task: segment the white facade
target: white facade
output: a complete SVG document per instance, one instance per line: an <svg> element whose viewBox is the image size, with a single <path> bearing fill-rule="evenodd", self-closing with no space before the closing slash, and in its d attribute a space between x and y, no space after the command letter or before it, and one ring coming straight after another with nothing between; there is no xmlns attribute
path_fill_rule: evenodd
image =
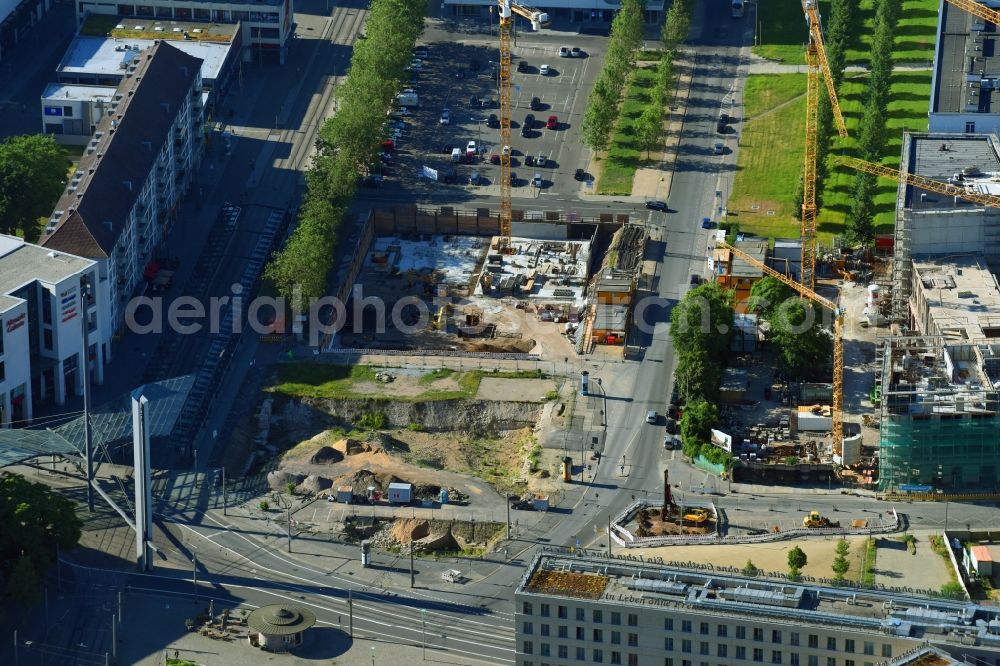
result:
<svg viewBox="0 0 1000 666"><path fill-rule="evenodd" d="M0 235L0 315L2 338L0 349L0 424L7 426L13 421L22 426L31 420L36 400L52 401L57 405L64 404L69 391L79 396L83 392L82 357L83 341L82 318L85 311L88 322L89 365L94 382L102 384L104 367L110 357L111 328L106 305L107 291L96 287L85 297L86 285L99 285L97 265L94 261L46 249L11 236Z"/></svg>
<svg viewBox="0 0 1000 666"><path fill-rule="evenodd" d="M82 145L88 142L109 105L115 93L116 88L112 86L99 86L50 84L45 90L41 98L42 127L44 134L53 136L58 143L71 145Z"/></svg>

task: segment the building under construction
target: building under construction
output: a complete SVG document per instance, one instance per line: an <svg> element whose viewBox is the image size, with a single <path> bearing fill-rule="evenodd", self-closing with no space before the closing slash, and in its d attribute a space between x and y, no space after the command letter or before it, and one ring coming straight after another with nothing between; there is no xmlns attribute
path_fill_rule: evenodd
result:
<svg viewBox="0 0 1000 666"><path fill-rule="evenodd" d="M997 467L1000 454L1000 288L982 255L960 255L937 258L913 258L910 262L912 279L908 314L916 335L893 335L878 350L881 362L876 386L880 387L879 486L884 490L928 490L913 486L931 486L955 492L994 488L998 486Z"/></svg>

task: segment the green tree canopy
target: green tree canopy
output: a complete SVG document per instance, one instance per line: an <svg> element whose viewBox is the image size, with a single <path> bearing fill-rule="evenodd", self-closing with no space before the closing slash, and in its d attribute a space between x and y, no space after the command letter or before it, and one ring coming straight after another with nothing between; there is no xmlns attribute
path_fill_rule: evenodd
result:
<svg viewBox="0 0 1000 666"><path fill-rule="evenodd" d="M11 137L0 143L0 232L14 235L19 231L29 240L35 240L39 235L38 219L50 215L65 186L68 164L65 152L52 137L43 135L24 135Z"/></svg>
<svg viewBox="0 0 1000 666"><path fill-rule="evenodd" d="M682 356L696 350L703 350L721 363L728 351L729 341L733 326L732 293L714 282L708 282L692 290L671 311L671 336L676 352Z"/></svg>
<svg viewBox="0 0 1000 666"><path fill-rule="evenodd" d="M710 441L711 435L711 429L718 425L719 421L718 407L714 404L702 399L687 403L682 416L680 425L681 437L685 450L696 445L700 449L701 445Z"/></svg>
<svg viewBox="0 0 1000 666"><path fill-rule="evenodd" d="M6 574L8 581L8 592L21 600L30 600L37 591L37 580L55 560L56 549L71 550L80 539L82 523L75 513L75 506L70 500L54 492L43 484L31 482L18 474L4 473L0 475L0 524L5 526L0 532L0 573Z"/></svg>
<svg viewBox="0 0 1000 666"><path fill-rule="evenodd" d="M765 276L760 280L754 283L751 288L751 295L748 305L748 309L758 313L766 318L770 316L774 309L789 299L796 297L796 293L788 286L772 276Z"/></svg>
<svg viewBox="0 0 1000 666"><path fill-rule="evenodd" d="M788 300L774 310L768 320L769 325L768 338L778 353L779 365L793 377L804 378L814 375L821 369L826 367L832 357L833 340L830 334L822 325L822 308L806 300Z"/></svg>
<svg viewBox="0 0 1000 666"><path fill-rule="evenodd" d="M806 565L808 560L806 555L799 546L795 546L788 551L787 557L788 566L790 571L800 572Z"/></svg>

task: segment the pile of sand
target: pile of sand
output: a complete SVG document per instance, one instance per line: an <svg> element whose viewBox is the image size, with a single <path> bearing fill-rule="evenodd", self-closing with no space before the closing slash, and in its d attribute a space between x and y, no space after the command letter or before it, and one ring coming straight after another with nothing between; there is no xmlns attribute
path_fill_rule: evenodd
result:
<svg viewBox="0 0 1000 666"><path fill-rule="evenodd" d="M308 475L297 487L297 492L305 494L316 494L332 487L333 483L329 478L316 475Z"/></svg>
<svg viewBox="0 0 1000 666"><path fill-rule="evenodd" d="M392 537L398 542L405 545L428 536L430 531L428 521L420 519L402 519L395 521L391 529Z"/></svg>
<svg viewBox="0 0 1000 666"><path fill-rule="evenodd" d="M372 451L372 447L367 443L352 439L347 438L333 442L332 448L336 451L345 456L355 455Z"/></svg>

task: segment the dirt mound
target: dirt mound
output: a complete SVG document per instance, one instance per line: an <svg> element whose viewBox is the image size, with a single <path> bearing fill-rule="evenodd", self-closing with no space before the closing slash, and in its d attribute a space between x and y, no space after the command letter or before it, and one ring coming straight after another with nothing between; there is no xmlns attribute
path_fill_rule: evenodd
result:
<svg viewBox="0 0 1000 666"><path fill-rule="evenodd" d="M368 444L354 439L346 438L333 443L331 448L345 456L356 455L362 453L370 452L373 448Z"/></svg>
<svg viewBox="0 0 1000 666"><path fill-rule="evenodd" d="M487 341L468 342L463 345L467 351L480 352L505 353L528 353L534 348L535 344L534 340L528 339L518 339L519 340L496 341Z"/></svg>
<svg viewBox="0 0 1000 666"><path fill-rule="evenodd" d="M308 461L312 464L334 464L343 460L344 456L342 452L329 446L323 446L314 453Z"/></svg>
<svg viewBox="0 0 1000 666"><path fill-rule="evenodd" d="M268 473L267 478L268 485L272 490L279 491L286 491L288 483L292 483L296 485L300 484L304 480L304 475L295 473L288 472L283 470L277 470Z"/></svg>
<svg viewBox="0 0 1000 666"><path fill-rule="evenodd" d="M334 480L335 487L351 486L353 494L365 497L369 486L381 487L375 473L368 469L364 469L351 474L342 475Z"/></svg>
<svg viewBox="0 0 1000 666"><path fill-rule="evenodd" d="M316 475L308 475L297 487L297 492L305 494L316 494L332 487L333 483L329 478Z"/></svg>
<svg viewBox="0 0 1000 666"><path fill-rule="evenodd" d="M405 519L396 521L391 528L392 537L398 542L405 545L428 536L430 531L428 521L420 519Z"/></svg>
<svg viewBox="0 0 1000 666"><path fill-rule="evenodd" d="M438 485L426 483L414 484L413 492L415 497L418 499L431 499L435 500L439 499L441 487Z"/></svg>

